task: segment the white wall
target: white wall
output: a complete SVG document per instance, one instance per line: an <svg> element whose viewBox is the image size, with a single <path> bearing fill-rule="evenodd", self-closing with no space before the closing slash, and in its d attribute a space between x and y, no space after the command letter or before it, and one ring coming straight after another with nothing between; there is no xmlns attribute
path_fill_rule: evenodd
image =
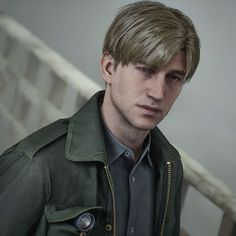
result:
<svg viewBox="0 0 236 236"><path fill-rule="evenodd" d="M0 0L0 11L3 9L6 3L5 4L6 0Z"/></svg>
<svg viewBox="0 0 236 236"><path fill-rule="evenodd" d="M234 149L236 137L236 126L235 95L236 81L235 77L236 35L235 27L236 17L234 13L236 8L236 0L191 0L165 0L165 4L181 9L192 18L200 35L202 48L199 68L192 81L186 85L180 97L172 111L160 126L169 139L182 148L199 161L232 188L235 193L236 189L235 172L236 163ZM101 84L104 84L99 73L99 60L103 39L106 29L118 8L124 4L132 1L124 0L96 1L88 0L84 1L80 0L9 0L4 4L5 11L27 27L86 74ZM183 224L195 235L210 236L216 235L217 225L221 214L215 207L204 200L192 190L183 215Z"/></svg>

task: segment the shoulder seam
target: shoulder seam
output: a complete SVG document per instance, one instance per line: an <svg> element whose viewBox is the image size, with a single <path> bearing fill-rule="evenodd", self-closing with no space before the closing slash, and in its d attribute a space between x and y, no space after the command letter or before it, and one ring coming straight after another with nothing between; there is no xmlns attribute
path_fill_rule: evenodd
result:
<svg viewBox="0 0 236 236"><path fill-rule="evenodd" d="M33 159L35 155L39 150L61 137L67 133L68 123L68 119L62 119L55 122L54 122L30 135L21 141L19 143L17 146L15 151L22 152L31 159Z"/></svg>

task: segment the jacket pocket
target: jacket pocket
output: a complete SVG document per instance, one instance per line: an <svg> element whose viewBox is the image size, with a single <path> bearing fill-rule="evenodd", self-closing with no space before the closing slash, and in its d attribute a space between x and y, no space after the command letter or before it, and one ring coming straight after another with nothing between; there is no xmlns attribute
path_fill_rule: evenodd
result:
<svg viewBox="0 0 236 236"><path fill-rule="evenodd" d="M100 214L101 214L103 207L99 206L86 207L72 206L59 205L49 204L51 205L46 205L44 213L48 225L47 230L47 236L64 236L71 235L69 236L76 235L91 236L95 235L96 229L99 223Z"/></svg>

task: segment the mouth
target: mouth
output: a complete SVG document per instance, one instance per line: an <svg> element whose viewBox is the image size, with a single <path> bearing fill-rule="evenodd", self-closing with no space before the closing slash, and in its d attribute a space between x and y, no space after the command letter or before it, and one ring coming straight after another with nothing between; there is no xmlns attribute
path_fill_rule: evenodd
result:
<svg viewBox="0 0 236 236"><path fill-rule="evenodd" d="M145 115L152 116L156 116L158 114L162 113L162 111L159 107L146 105L139 105L139 107L143 110Z"/></svg>

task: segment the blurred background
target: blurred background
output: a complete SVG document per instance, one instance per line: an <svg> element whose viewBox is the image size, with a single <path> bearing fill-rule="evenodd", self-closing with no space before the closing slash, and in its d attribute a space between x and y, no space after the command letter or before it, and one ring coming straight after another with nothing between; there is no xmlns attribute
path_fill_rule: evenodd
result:
<svg viewBox="0 0 236 236"><path fill-rule="evenodd" d="M236 32L235 28L236 16L235 12L236 6L236 0L190 0L164 0L163 3L181 10L191 18L195 25L201 40L201 59L198 69L191 82L185 85L183 91L172 110L167 117L159 126L170 141L185 151L193 158L199 162L219 179L229 186L232 192L236 193L236 176L235 172L236 164L234 148L236 144L236 120L235 97L236 80L235 76L236 40ZM96 82L99 86L104 87L104 83L100 75L99 63L104 35L116 12L122 5L132 2L127 0L101 0L97 1L91 0L10 0L6 1L0 0L0 10L16 20L77 68L82 73ZM192 236L217 236L222 215L222 211L192 188L190 189L185 202L185 206L182 216L182 225Z"/></svg>

